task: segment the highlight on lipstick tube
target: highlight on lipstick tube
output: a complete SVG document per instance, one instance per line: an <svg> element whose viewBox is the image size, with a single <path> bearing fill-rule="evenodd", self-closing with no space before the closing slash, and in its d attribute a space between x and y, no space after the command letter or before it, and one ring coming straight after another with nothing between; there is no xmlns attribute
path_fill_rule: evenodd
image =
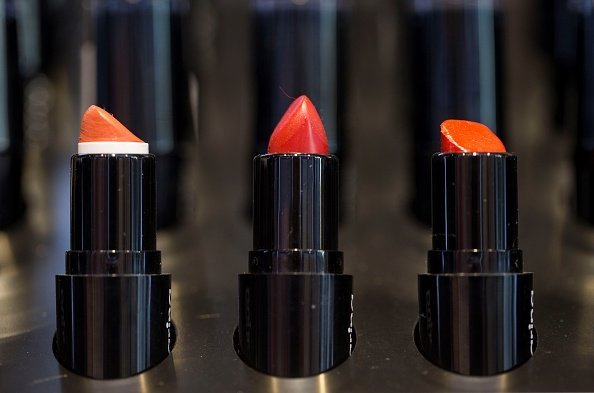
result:
<svg viewBox="0 0 594 393"><path fill-rule="evenodd" d="M432 201L433 247L427 254L427 273L418 275L419 316L415 331L416 344L423 355L432 362L446 370L468 375L492 375L510 370L529 360L536 348L536 334L533 317L534 305L533 274L523 271L522 251L518 247L517 156L506 152L502 143L482 124L464 121L448 120L442 124L442 152L432 156Z"/></svg>
<svg viewBox="0 0 594 393"><path fill-rule="evenodd" d="M108 113L92 105L83 117L78 154L71 157L71 224L70 249L66 254L66 273L56 276L56 304L57 328L54 344L54 355L63 366L81 375L100 379L127 377L141 372L157 364L168 356L175 343L176 335L171 316L171 276L161 271L161 252L156 249L156 206L155 157L148 153L148 145L139 139Z"/></svg>
<svg viewBox="0 0 594 393"><path fill-rule="evenodd" d="M239 274L239 322L234 339L237 352L248 365L262 372L282 377L306 377L326 371L340 364L350 356L354 348L352 276L343 274L343 255L338 246L338 158L328 154L328 143L319 115L309 99L304 96L297 98L283 117L270 138L269 153L254 157L254 184L253 249L249 254L249 273Z"/></svg>

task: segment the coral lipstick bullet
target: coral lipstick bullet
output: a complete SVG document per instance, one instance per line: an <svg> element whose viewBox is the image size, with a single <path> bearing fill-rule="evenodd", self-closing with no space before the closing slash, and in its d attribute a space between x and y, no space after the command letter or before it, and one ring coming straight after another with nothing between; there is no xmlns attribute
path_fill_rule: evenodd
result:
<svg viewBox="0 0 594 393"><path fill-rule="evenodd" d="M82 120L80 130L79 143L105 142L109 141L114 142L134 142L145 143L131 132L121 123L106 111L94 105L92 105L85 113Z"/></svg>
<svg viewBox="0 0 594 393"><path fill-rule="evenodd" d="M462 152L481 152L506 153L506 148L497 136L486 126L480 123L464 120L446 120L440 125L441 133L441 153Z"/></svg>

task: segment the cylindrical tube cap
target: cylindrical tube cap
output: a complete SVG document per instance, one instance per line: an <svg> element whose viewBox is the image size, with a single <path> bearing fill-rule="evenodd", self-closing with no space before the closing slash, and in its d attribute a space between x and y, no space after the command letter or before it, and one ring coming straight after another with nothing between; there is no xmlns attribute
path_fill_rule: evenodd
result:
<svg viewBox="0 0 594 393"><path fill-rule="evenodd" d="M121 378L140 373L156 365L168 356L175 343L176 333L171 317L171 278L169 274L139 275L56 275L57 330L54 342L54 352L59 362L66 368L80 375L100 379Z"/></svg>
<svg viewBox="0 0 594 393"><path fill-rule="evenodd" d="M155 216L156 206L155 157L151 155L129 155L91 154L89 155L74 155L71 159L71 250L129 250L140 251L156 249L156 239Z"/></svg>
<svg viewBox="0 0 594 393"><path fill-rule="evenodd" d="M507 153L439 153L432 156L432 198L433 250L513 250L518 248L518 208L517 185L517 156Z"/></svg>
<svg viewBox="0 0 594 393"><path fill-rule="evenodd" d="M239 279L239 323L235 338L235 346L240 357L250 366L262 372L281 377L306 377L321 373L337 366L349 357L355 346L355 332L353 327L352 290L352 276L341 274L288 274L240 274Z"/></svg>
<svg viewBox="0 0 594 393"><path fill-rule="evenodd" d="M301 154L267 154L254 157L254 206L253 229L253 250L296 249L337 250L338 246L339 183L338 174L339 161L336 157L329 155Z"/></svg>
<svg viewBox="0 0 594 393"><path fill-rule="evenodd" d="M533 273L503 273L501 274L420 274L418 280L419 296L419 317L415 332L416 345L426 358L444 369L461 374L481 376L496 374L510 370L522 364L532 356L536 348L537 337L533 319Z"/></svg>

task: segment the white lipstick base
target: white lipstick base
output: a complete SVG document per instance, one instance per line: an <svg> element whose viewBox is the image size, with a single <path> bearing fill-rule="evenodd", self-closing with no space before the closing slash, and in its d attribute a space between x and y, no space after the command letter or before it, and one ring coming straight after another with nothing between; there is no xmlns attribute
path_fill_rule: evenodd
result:
<svg viewBox="0 0 594 393"><path fill-rule="evenodd" d="M78 143L78 155L101 154L149 154L149 143L138 142L100 141L102 142L84 142Z"/></svg>

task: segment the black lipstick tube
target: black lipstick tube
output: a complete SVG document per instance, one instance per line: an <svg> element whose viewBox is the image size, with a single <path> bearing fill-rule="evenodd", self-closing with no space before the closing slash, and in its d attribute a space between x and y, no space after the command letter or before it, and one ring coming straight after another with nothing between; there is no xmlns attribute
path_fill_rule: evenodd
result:
<svg viewBox="0 0 594 393"><path fill-rule="evenodd" d="M433 249L428 252L427 266L428 272L418 276L419 298L419 318L415 334L418 348L430 361L447 370L468 375L491 375L509 370L523 363L531 357L536 347L536 334L533 321L533 274L523 272L522 253L518 246L517 161L516 155L505 153L437 153L432 157Z"/></svg>
<svg viewBox="0 0 594 393"><path fill-rule="evenodd" d="M338 365L349 357L355 345L355 334L352 323L352 276L343 274L343 254L338 249L338 185L339 168L338 159L331 155L295 154L264 154L254 158L254 193L253 248L249 255L249 272L239 275L239 321L235 342L238 354L250 366L265 373L283 377L306 377L326 371Z"/></svg>
<svg viewBox="0 0 594 393"><path fill-rule="evenodd" d="M161 272L161 253L156 249L155 204L155 159L154 155L91 154L73 156L71 162L71 250L66 253L66 274L56 276L57 330L54 345L55 356L63 366L81 375L102 379L125 377L139 373L155 365L167 357L175 342L175 331L171 318L171 276Z"/></svg>
<svg viewBox="0 0 594 393"><path fill-rule="evenodd" d="M590 226L594 226L594 114L591 109L594 101L594 6L591 1L580 0L575 2L573 9L578 22L577 47L577 64L578 116L576 141L574 153L575 187L575 211L578 219Z"/></svg>
<svg viewBox="0 0 594 393"><path fill-rule="evenodd" d="M9 0L0 4L0 158L0 230L7 229L16 223L23 217L25 210L25 204L22 191L22 179L24 155L23 93L24 81L19 68L19 56L17 34L16 1Z"/></svg>

